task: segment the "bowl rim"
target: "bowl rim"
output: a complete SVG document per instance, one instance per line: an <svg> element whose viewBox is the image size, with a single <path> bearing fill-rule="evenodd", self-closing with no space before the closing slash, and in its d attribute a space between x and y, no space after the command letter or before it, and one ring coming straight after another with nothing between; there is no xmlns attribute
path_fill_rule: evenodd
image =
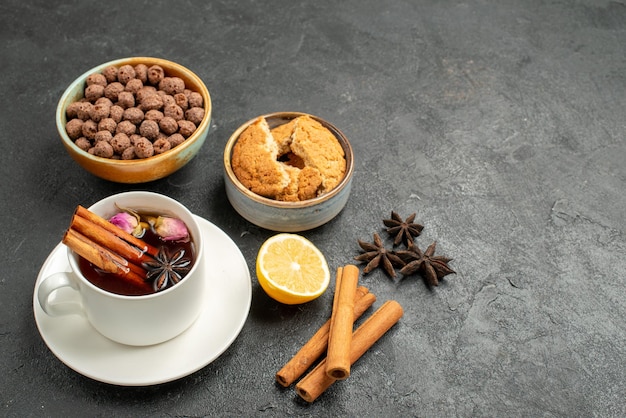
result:
<svg viewBox="0 0 626 418"><path fill-rule="evenodd" d="M333 124L320 117L307 113L292 111L279 111L258 116L247 121L238 127L229 138L225 146L223 159L224 169L228 178L240 193L257 203L280 209L300 209L318 205L340 194L345 187L350 184L354 170L354 155L352 147L346 136ZM300 116L308 116L319 122L325 127L331 131L343 148L346 160L346 171L342 179L336 187L329 192L311 199L296 202L286 201L279 201L259 195L251 191L241 183L235 174L232 168L231 163L232 150L242 132L251 124L260 118L270 119L274 118L293 119Z"/></svg>
<svg viewBox="0 0 626 418"><path fill-rule="evenodd" d="M57 130L65 146L75 152L82 158L89 159L96 163L122 167L132 165L151 165L167 159L172 156L182 152L193 144L209 126L211 119L212 103L209 91L200 77L188 68L175 62L161 58L142 56L144 57L129 57L112 60L101 64L88 70L75 79L65 90L58 102L55 117ZM200 89L199 93L203 96L205 114L202 121L197 127L194 133L177 146L163 153L142 159L122 160L101 157L90 154L77 146L69 137L65 129L66 118L65 110L74 100L69 100L73 90L80 84L84 84L87 77L96 72L101 72L107 67L113 65L118 67L131 62L146 63L146 61L153 65L159 65L174 68L196 83Z"/></svg>

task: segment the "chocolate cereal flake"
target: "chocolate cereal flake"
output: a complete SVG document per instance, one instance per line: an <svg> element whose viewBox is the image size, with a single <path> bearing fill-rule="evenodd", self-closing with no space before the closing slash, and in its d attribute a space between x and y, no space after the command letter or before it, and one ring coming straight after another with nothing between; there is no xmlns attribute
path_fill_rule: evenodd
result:
<svg viewBox="0 0 626 418"><path fill-rule="evenodd" d="M95 135L98 131L97 123L92 120L88 120L83 123L81 131L83 136L92 141L95 137Z"/></svg>
<svg viewBox="0 0 626 418"><path fill-rule="evenodd" d="M121 157L122 160L131 160L136 158L135 150L134 146L131 146L127 148L122 152Z"/></svg>
<svg viewBox="0 0 626 418"><path fill-rule="evenodd" d="M164 117L163 113L159 110L155 109L152 109L145 112L144 119L147 120L153 120L157 122L157 123Z"/></svg>
<svg viewBox="0 0 626 418"><path fill-rule="evenodd" d="M152 120L144 120L141 124L139 128L139 133L143 136L150 140L154 140L157 138L159 131L159 127L158 123Z"/></svg>
<svg viewBox="0 0 626 418"><path fill-rule="evenodd" d="M121 155L125 150L131 146L131 141L127 134L121 133L117 133L110 141L110 143L113 148L114 152ZM133 152L134 154L134 149Z"/></svg>
<svg viewBox="0 0 626 418"><path fill-rule="evenodd" d="M136 78L131 80L130 80L126 83L125 87L125 91L135 94L144 86L143 82L140 79Z"/></svg>
<svg viewBox="0 0 626 418"><path fill-rule="evenodd" d="M103 70L102 74L106 79L108 83L111 83L117 81L117 75L118 71L117 67L113 66L108 66Z"/></svg>
<svg viewBox="0 0 626 418"><path fill-rule="evenodd" d="M190 108L191 107L202 107L203 105L203 98L201 94L197 92L190 92L188 100Z"/></svg>
<svg viewBox="0 0 626 418"><path fill-rule="evenodd" d="M88 151L91 147L91 143L88 139L84 137L79 137L75 142L75 143L78 147L84 151Z"/></svg>
<svg viewBox="0 0 626 418"><path fill-rule="evenodd" d="M105 158L110 158L113 156L114 152L112 146L108 142L104 141L100 141L94 145L93 150L94 155Z"/></svg>
<svg viewBox="0 0 626 418"><path fill-rule="evenodd" d="M135 106L135 97L132 92L128 91L123 91L118 94L118 98L117 103L120 106L125 109L131 108Z"/></svg>
<svg viewBox="0 0 626 418"><path fill-rule="evenodd" d="M150 67L149 66L147 75L149 82L153 85L158 85L158 84L164 77L164 71L162 67L158 65L154 65Z"/></svg>
<svg viewBox="0 0 626 418"><path fill-rule="evenodd" d="M153 144L154 152L156 154L160 154L167 151L171 149L172 145L171 144L168 140L164 138L161 138L156 140Z"/></svg>
<svg viewBox="0 0 626 418"><path fill-rule="evenodd" d="M185 141L185 139L181 134L177 133L175 133L167 138L168 142L170 142L172 148L178 145L179 145Z"/></svg>
<svg viewBox="0 0 626 418"><path fill-rule="evenodd" d="M178 125L177 121L173 118L169 116L163 116L161 120L159 122L159 126L161 130L162 131L166 134L169 135L174 134L178 129Z"/></svg>
<svg viewBox="0 0 626 418"><path fill-rule="evenodd" d="M119 82L125 85L126 84L131 80L135 78L136 75L134 67L130 65L123 65L118 69L117 78Z"/></svg>
<svg viewBox="0 0 626 418"><path fill-rule="evenodd" d="M126 120L124 120L117 124L116 131L116 133L124 133L127 135L131 135L135 133L136 131L136 125L132 123L133 122Z"/></svg>
<svg viewBox="0 0 626 418"><path fill-rule="evenodd" d="M82 136L82 126L84 123L84 121L76 118L77 119L72 119L67 122L65 128L68 135L71 139L75 140Z"/></svg>
<svg viewBox="0 0 626 418"><path fill-rule="evenodd" d="M190 121L194 123L196 126L200 124L203 118L205 113L203 108L199 107L195 107L188 109L185 113L185 118Z"/></svg>
<svg viewBox="0 0 626 418"><path fill-rule="evenodd" d="M126 109L125 108L123 115L123 120L128 121L136 125L140 123L144 118L144 113L140 108L136 107L131 107Z"/></svg>
<svg viewBox="0 0 626 418"><path fill-rule="evenodd" d="M142 83L146 83L148 80L148 69L147 65L143 64L138 64L133 68L135 69L136 79L140 80Z"/></svg>
<svg viewBox="0 0 626 418"><path fill-rule="evenodd" d="M108 83L107 79L106 78L103 74L97 73L93 73L95 74L91 74L86 78L86 82L87 86L95 85L99 85L103 87L105 87Z"/></svg>
<svg viewBox="0 0 626 418"><path fill-rule="evenodd" d="M184 81L178 77L165 77L158 83L158 88L168 94L173 96L178 93L182 93L184 91L185 87Z"/></svg>
<svg viewBox="0 0 626 418"><path fill-rule="evenodd" d="M105 87L101 85L97 84L93 84L88 86L87 86L84 93L85 94L85 98L91 102L94 102L98 99L104 96L104 91Z"/></svg>
<svg viewBox="0 0 626 418"><path fill-rule="evenodd" d="M194 123L188 120L179 120L178 123L179 128L179 132L182 136L186 138L192 135L196 128L196 127Z"/></svg>
<svg viewBox="0 0 626 418"><path fill-rule="evenodd" d="M101 130L103 131L99 131L95 134L93 139L94 143L101 142L99 141L111 142L112 138L113 138L112 133L107 130Z"/></svg>
<svg viewBox="0 0 626 418"><path fill-rule="evenodd" d="M154 151L153 144L146 138L142 137L135 142L135 153L138 158L146 158L150 157L154 155Z"/></svg>
<svg viewBox="0 0 626 418"><path fill-rule="evenodd" d="M112 118L108 117L101 120L98 124L98 129L99 131L106 130L113 134L116 130L117 124Z"/></svg>
<svg viewBox="0 0 626 418"><path fill-rule="evenodd" d="M109 116L113 119L115 123L117 123L121 122L123 115L124 110L121 106L115 105L114 105L110 107L110 112Z"/></svg>
<svg viewBox="0 0 626 418"><path fill-rule="evenodd" d="M108 84L104 89L104 93L105 97L109 98L111 101L115 102L119 99L118 98L119 93L124 91L124 87L121 83L117 82L115 82Z"/></svg>

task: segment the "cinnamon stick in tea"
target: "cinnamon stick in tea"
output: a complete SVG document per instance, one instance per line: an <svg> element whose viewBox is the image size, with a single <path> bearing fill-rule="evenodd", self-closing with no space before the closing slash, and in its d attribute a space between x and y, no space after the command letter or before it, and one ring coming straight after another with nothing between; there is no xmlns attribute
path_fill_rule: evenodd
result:
<svg viewBox="0 0 626 418"><path fill-rule="evenodd" d="M288 387L294 382L319 358L326 352L328 345L328 336L330 328L330 319L318 329L318 330L300 349L276 374L276 381L284 387ZM369 292L368 288L361 286L356 289L354 309L354 320L358 319L376 300L376 296Z"/></svg>
<svg viewBox="0 0 626 418"><path fill-rule="evenodd" d="M330 378L342 380L350 376L350 365L349 356L353 330L354 320L354 301L359 273L359 269L353 265L347 265L338 269L328 341L328 346L326 362L326 372Z"/></svg>
<svg viewBox="0 0 626 418"><path fill-rule="evenodd" d="M126 232L107 220L79 205L76 209L75 215L86 219L94 224L99 226L111 232L128 243L134 245L142 251L156 257L158 249L148 244L142 240Z"/></svg>
<svg viewBox="0 0 626 418"><path fill-rule="evenodd" d="M72 229L68 229L63 238L62 242L77 254L104 271L114 274L127 280L142 288L150 287L144 280L145 276L145 272L139 267L129 262L122 257L110 251L106 248L94 242L85 236Z"/></svg>
<svg viewBox="0 0 626 418"><path fill-rule="evenodd" d="M89 238L93 241L107 248L113 252L120 255L131 263L141 263L145 261L150 261L154 258L146 254L145 250L141 249L137 246L129 243L120 236L120 232L126 232L122 230L112 232L113 228L105 228L99 224L92 222L86 218L74 214L70 225L70 229L74 230ZM147 244L144 243L144 249Z"/></svg>
<svg viewBox="0 0 626 418"><path fill-rule="evenodd" d="M350 363L353 364L400 319L403 314L403 310L400 304L392 299L386 302L376 311L354 332L350 349ZM326 374L326 360L322 360L319 364L296 385L296 393L307 402L313 402L329 387L337 380L330 377Z"/></svg>
<svg viewBox="0 0 626 418"><path fill-rule="evenodd" d="M79 255L100 269L125 280L141 289L151 289L149 284L145 282L146 270L142 267L141 262L152 260L154 255L158 254L158 249L126 232L120 228L82 206L78 206L72 219L70 226L63 239L63 243Z"/></svg>

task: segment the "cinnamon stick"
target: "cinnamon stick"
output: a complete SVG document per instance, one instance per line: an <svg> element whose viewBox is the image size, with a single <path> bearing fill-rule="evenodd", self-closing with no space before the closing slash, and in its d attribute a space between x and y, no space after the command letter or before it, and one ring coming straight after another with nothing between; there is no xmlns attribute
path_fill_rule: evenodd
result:
<svg viewBox="0 0 626 418"><path fill-rule="evenodd" d="M276 374L276 381L284 387L288 387L294 382L319 358L326 352L328 345L328 338L331 320L330 319L318 329L318 330L300 349ZM370 293L367 287L361 286L356 289L354 309L354 320L358 319L374 302L376 298L375 294Z"/></svg>
<svg viewBox="0 0 626 418"><path fill-rule="evenodd" d="M150 287L145 281L146 271L141 265L142 262L152 260L154 255L158 254L158 249L130 234L96 214L79 205L74 214L70 226L63 239L63 243L79 255L100 269L125 280L139 288L146 289Z"/></svg>
<svg viewBox="0 0 626 418"><path fill-rule="evenodd" d="M146 254L145 250L129 243L120 236L120 232L124 233L126 232L120 229L114 233L111 228L106 228L97 223L93 222L86 218L74 214L69 228L80 233L89 238L93 241L109 249L113 252L121 256L132 263L140 263L152 260L152 257Z"/></svg>
<svg viewBox="0 0 626 418"><path fill-rule="evenodd" d="M68 229L63 238L62 242L70 248L77 254L104 271L114 274L125 279L142 288L148 286L144 279L145 275L145 271L139 270L139 268L122 257L110 251L106 248L96 243L80 233L72 229Z"/></svg>
<svg viewBox="0 0 626 418"><path fill-rule="evenodd" d="M403 310L399 303L393 300L390 300L386 302L376 311L354 332L349 357L351 366L400 319L403 314ZM326 374L326 359L321 362L296 385L296 393L307 402L313 402L329 387L337 380L331 377Z"/></svg>
<svg viewBox="0 0 626 418"><path fill-rule="evenodd" d="M157 248L148 244L142 240L126 232L100 216L79 205L75 211L75 215L86 219L96 225L111 232L128 243L136 247L140 250L153 256L156 256L158 252Z"/></svg>
<svg viewBox="0 0 626 418"><path fill-rule="evenodd" d="M347 265L342 268L338 268L336 284L328 341L328 347L326 363L326 372L330 378L343 380L350 376L350 365L349 356L353 330L354 318L354 301L359 273L359 269L353 265Z"/></svg>

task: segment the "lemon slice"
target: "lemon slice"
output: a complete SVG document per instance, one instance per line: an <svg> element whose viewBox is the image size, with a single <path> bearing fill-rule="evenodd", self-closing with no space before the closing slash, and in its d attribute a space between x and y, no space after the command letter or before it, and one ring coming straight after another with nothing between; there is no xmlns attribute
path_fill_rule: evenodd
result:
<svg viewBox="0 0 626 418"><path fill-rule="evenodd" d="M261 286L270 297L279 302L286 304L299 304L311 301L324 293L330 283L330 275L328 265L324 256L312 243L302 236L295 234L280 233L271 237L263 243L259 251L256 262L256 269L257 277Z"/></svg>

